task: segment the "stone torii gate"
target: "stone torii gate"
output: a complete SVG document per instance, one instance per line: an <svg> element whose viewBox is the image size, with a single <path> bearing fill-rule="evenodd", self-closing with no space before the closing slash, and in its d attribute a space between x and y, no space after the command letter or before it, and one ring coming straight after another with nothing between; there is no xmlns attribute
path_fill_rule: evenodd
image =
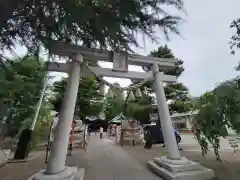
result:
<svg viewBox="0 0 240 180"><path fill-rule="evenodd" d="M56 41L52 43L52 52L57 55L72 58L71 62L64 63L48 62L47 65L47 71L67 72L69 76L60 113L59 122L56 129L56 133L46 170L41 171L33 175L30 179L39 180L50 180L75 179L77 173L79 173L77 167L69 167L65 166L66 157L71 126L71 121L73 118L79 83L79 78L93 75L92 72L100 76L104 76L142 80L147 79L154 81L154 90L156 94L157 105L163 131L164 140L168 154L166 157L157 158L149 162L149 166L162 177L168 179L197 179L202 180L212 178L214 174L211 170L204 168L198 164L180 156L173 128L162 82L175 82L177 77L166 75L159 71L159 66L162 68L170 68L176 65L176 59L157 58L134 55L129 55L123 52L117 53L113 53L109 51L104 51L97 49L89 49L83 48L77 45L61 43L61 42ZM92 61L106 61L113 62L113 69L111 69L82 65L85 59ZM146 66L151 67L152 71L146 72L138 72L128 71L128 65Z"/></svg>

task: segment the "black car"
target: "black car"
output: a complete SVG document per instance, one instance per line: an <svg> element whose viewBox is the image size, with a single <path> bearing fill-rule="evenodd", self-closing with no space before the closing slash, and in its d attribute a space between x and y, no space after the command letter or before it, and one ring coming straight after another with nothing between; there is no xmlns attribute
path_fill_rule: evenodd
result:
<svg viewBox="0 0 240 180"><path fill-rule="evenodd" d="M164 144L164 140L162 131L161 127L160 127L156 125L147 125L143 128L144 130L144 140L148 139L147 138L148 132L149 130L151 135L152 141L152 143L155 144ZM181 137L179 133L174 129L174 131L177 143L180 143L181 139Z"/></svg>

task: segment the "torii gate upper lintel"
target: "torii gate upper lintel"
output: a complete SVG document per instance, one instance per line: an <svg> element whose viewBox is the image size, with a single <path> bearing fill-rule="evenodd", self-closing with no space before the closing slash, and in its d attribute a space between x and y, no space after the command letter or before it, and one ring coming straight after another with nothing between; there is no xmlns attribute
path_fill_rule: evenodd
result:
<svg viewBox="0 0 240 180"><path fill-rule="evenodd" d="M68 44L58 41L54 41L50 44L52 45L51 51L53 54L65 57L72 57L76 55L78 53L83 54L85 60L86 59L93 61L103 61L112 62L112 59L110 58L112 51L96 49L97 48L85 48L75 44ZM158 64L162 69L167 68L171 68L175 66L175 64L178 60L175 58L158 58L149 56L133 55L129 55L128 53L128 65L146 66L147 65Z"/></svg>
<svg viewBox="0 0 240 180"><path fill-rule="evenodd" d="M85 68L86 67L81 67L81 76L84 77L90 76L93 74L88 70L90 69L96 74L100 76L113 77L121 78L136 79L142 80L144 79L148 79L152 80L153 77L151 72L144 72L128 71L125 67L129 65L148 66L152 66L152 64L156 64L162 68L173 68L178 59L159 58L136 55L128 55L127 57L123 56L119 53L117 53L112 58L112 52L107 50L91 49L83 48L80 46L72 44L67 44L57 41L53 41L52 46L51 52L56 55L67 57L71 57L73 58L79 53L83 55L83 58L92 61L105 61L114 63L112 70L107 68L97 67L93 66L89 66L89 69ZM68 73L70 70L71 63L64 63L48 62L45 68L49 71L64 72ZM174 76L162 74L161 75L161 80L164 82L176 82L177 78ZM125 59L125 64L121 65L124 67L119 67L119 61L124 61ZM115 62L113 58L118 58Z"/></svg>

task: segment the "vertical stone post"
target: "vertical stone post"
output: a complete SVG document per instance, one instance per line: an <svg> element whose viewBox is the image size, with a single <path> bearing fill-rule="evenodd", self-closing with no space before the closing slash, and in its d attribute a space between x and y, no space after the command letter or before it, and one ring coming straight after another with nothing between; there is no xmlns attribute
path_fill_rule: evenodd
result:
<svg viewBox="0 0 240 180"><path fill-rule="evenodd" d="M66 90L64 96L57 127L56 126L56 131L55 138L53 143L51 152L47 166L45 174L55 174L59 173L64 170L68 146L70 132L71 130L71 126L74 114L79 84L80 74L80 66L79 62L83 62L83 57L81 54L77 54L74 61L72 63L71 68L69 74Z"/></svg>
<svg viewBox="0 0 240 180"><path fill-rule="evenodd" d="M177 160L181 159L181 157L178 148L175 136L174 129L172 125L171 119L168 106L165 95L163 84L161 80L161 72L159 72L158 65L156 64L154 64L152 68L152 70L154 78L154 88L156 96L158 111L158 112L160 116L160 121L163 133L164 140L166 148L168 153L167 157L172 160Z"/></svg>

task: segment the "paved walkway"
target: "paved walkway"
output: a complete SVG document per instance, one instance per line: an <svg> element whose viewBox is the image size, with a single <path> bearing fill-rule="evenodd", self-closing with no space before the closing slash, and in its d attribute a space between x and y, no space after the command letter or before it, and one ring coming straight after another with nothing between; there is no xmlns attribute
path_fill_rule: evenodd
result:
<svg viewBox="0 0 240 180"><path fill-rule="evenodd" d="M147 180L145 179L152 180L162 180L154 174L149 171L146 167L142 165L125 151L119 146L114 144L114 142L106 137L100 141L99 136L93 136L93 134L90 138L90 142L86 153L87 165L85 171L84 180Z"/></svg>
<svg viewBox="0 0 240 180"><path fill-rule="evenodd" d="M105 136L101 141L99 134L93 135L95 134L91 135L89 145L86 152L82 149L75 149L73 152L73 156L68 156L66 164L69 166L77 166L85 169L84 180L147 180L162 180L154 174L149 171L145 164L141 164L137 159L129 154L119 146L114 144L114 141L109 139ZM36 158L24 163L11 163L6 165L0 169L0 180L26 180L35 173L45 168L44 160L45 158L45 151L38 151L40 152L35 152Z"/></svg>

